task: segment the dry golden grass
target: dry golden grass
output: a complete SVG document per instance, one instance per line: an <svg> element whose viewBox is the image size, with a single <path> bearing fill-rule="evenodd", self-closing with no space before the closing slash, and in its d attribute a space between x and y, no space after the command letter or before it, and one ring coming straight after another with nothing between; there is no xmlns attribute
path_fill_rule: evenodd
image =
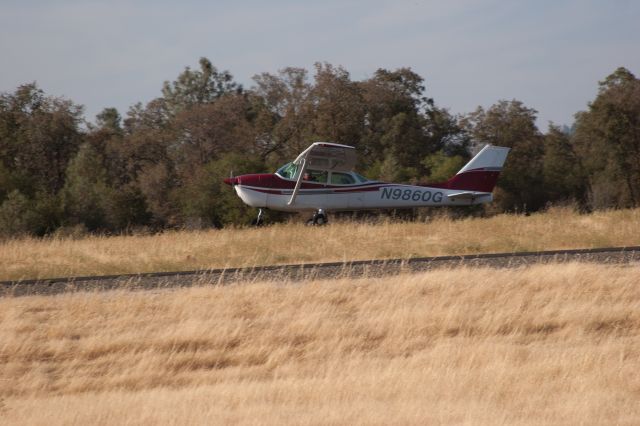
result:
<svg viewBox="0 0 640 426"><path fill-rule="evenodd" d="M80 293L50 297L0 298L0 423L11 424L274 424L640 424L640 266L609 266L570 264L539 266L514 270L468 269L435 271L423 274L372 279L319 281L303 284L265 283L146 292Z"/></svg>
<svg viewBox="0 0 640 426"><path fill-rule="evenodd" d="M92 237L77 240L56 238L11 240L0 243L0 279L21 279L79 275L108 274L250 266L283 263L334 261L380 258L403 258L453 254L640 245L640 209L599 212L588 215L578 215L570 209L558 209L530 216L516 215L501 215L486 219L453 220L442 218L425 223L396 223L336 222L324 227L308 227L302 224L284 224L255 229L251 228L168 233L152 236Z"/></svg>

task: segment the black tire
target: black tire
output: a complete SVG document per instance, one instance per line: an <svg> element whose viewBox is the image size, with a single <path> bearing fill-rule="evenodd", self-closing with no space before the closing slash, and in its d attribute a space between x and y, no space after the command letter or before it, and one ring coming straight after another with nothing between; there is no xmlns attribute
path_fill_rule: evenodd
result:
<svg viewBox="0 0 640 426"><path fill-rule="evenodd" d="M326 225L328 221L326 215L322 214L315 214L313 218L313 224L317 226L321 226Z"/></svg>

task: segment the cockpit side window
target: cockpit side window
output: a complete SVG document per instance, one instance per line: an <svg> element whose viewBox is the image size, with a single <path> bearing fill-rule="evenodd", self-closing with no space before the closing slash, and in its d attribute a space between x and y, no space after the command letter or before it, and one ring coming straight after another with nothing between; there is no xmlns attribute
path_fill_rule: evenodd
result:
<svg viewBox="0 0 640 426"><path fill-rule="evenodd" d="M326 183L327 181L328 173L327 171L323 171L307 169L306 168L303 178L304 181L320 183Z"/></svg>
<svg viewBox="0 0 640 426"><path fill-rule="evenodd" d="M359 182L364 183L368 181L368 179L363 176L359 174L354 172L353 174Z"/></svg>
<svg viewBox="0 0 640 426"><path fill-rule="evenodd" d="M286 179L295 179L297 170L297 165L293 163L288 163L280 167L276 172L277 174Z"/></svg>
<svg viewBox="0 0 640 426"><path fill-rule="evenodd" d="M342 185L347 185L356 183L354 178L351 174L345 173L336 172L332 172L331 177L331 184Z"/></svg>

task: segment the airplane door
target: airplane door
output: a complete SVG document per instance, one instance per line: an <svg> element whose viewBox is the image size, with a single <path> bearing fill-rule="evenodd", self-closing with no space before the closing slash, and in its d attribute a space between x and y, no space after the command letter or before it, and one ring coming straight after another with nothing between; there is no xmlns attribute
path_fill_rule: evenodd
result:
<svg viewBox="0 0 640 426"><path fill-rule="evenodd" d="M306 175L302 189L296 199L296 205L305 208L317 209L326 208L327 198L327 188L328 172L308 169L307 168Z"/></svg>

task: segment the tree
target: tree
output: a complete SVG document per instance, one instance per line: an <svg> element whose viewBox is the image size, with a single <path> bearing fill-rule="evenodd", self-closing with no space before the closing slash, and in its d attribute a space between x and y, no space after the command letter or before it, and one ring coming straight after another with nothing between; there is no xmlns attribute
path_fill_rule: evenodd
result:
<svg viewBox="0 0 640 426"><path fill-rule="evenodd" d="M144 196L146 204L151 215L150 223L154 228L173 227L180 226L178 207L175 202L176 182L175 171L170 163L161 162L156 164L149 163L144 165L137 175L136 186Z"/></svg>
<svg viewBox="0 0 640 426"><path fill-rule="evenodd" d="M440 144L444 135L430 130L434 122L429 114L435 110L433 100L425 96L424 79L408 68L401 68L394 71L378 69L373 77L359 84L361 88L365 111L363 136L359 145L365 156L363 165L368 169L377 159L393 156L402 166L412 168L421 174L425 172L420 160L441 148Z"/></svg>
<svg viewBox="0 0 640 426"><path fill-rule="evenodd" d="M107 206L113 198L113 192L106 182L107 174L99 154L88 144L82 145L75 158L70 162L67 172L67 179L62 192L64 209L66 220L69 225L84 224L88 230L109 229Z"/></svg>
<svg viewBox="0 0 640 426"><path fill-rule="evenodd" d="M189 181L174 194L180 210L180 218L182 223L197 227L208 226L220 227L232 223L249 223L251 219L255 217L255 210L242 202L236 195L232 188L223 183L223 179L229 176L230 171L236 174L252 173L265 171L263 162L257 156L235 152L231 152L198 168Z"/></svg>
<svg viewBox="0 0 640 426"><path fill-rule="evenodd" d="M241 93L242 87L233 81L233 76L227 71L220 71L206 58L202 57L199 62L200 70L192 70L188 67L179 75L177 79L171 83L167 81L163 84L162 92L168 111L172 114L176 114L183 110L199 104L210 103L224 95L230 93Z"/></svg>
<svg viewBox="0 0 640 426"><path fill-rule="evenodd" d="M157 97L144 107L139 103L130 108L124 121L123 137L112 139L113 155L124 170L117 173L121 178L114 184L121 194L128 194L136 207L130 217L120 208L117 221L126 221L131 224L140 224L143 219L145 224L159 229L165 226L176 226L176 207L171 204L170 193L177 181L174 160L170 152L171 146L176 144L177 137L174 123L175 117L168 113L165 99Z"/></svg>
<svg viewBox="0 0 640 426"><path fill-rule="evenodd" d="M446 181L455 175L466 163L466 158L460 155L449 156L442 150L425 158L422 163L430 171L426 179L429 182L433 183Z"/></svg>
<svg viewBox="0 0 640 426"><path fill-rule="evenodd" d="M96 116L96 126L89 124L89 129L84 138L85 142L91 146L99 155L102 160L107 173L107 182L110 186L117 187L127 184L130 180L127 171L127 159L123 154L123 149L125 134L122 124L122 118L116 108L106 108Z"/></svg>
<svg viewBox="0 0 640 426"><path fill-rule="evenodd" d="M98 128L103 130L110 131L115 134L122 134L123 131L122 126L122 118L116 108L106 108L96 116L96 121Z"/></svg>
<svg viewBox="0 0 640 426"><path fill-rule="evenodd" d="M274 155L276 163L285 158L292 158L307 147L312 138L309 124L313 118L313 106L310 100L312 87L308 80L308 72L302 68L287 67L276 74L263 73L252 77L257 85L251 91L254 100L255 110L259 113L258 120L263 125L261 135L262 158L266 159L269 155Z"/></svg>
<svg viewBox="0 0 640 426"><path fill-rule="evenodd" d="M501 210L534 211L544 206L545 202L543 186L543 166L544 144L543 138L535 124L537 111L526 107L522 102L515 100L510 101L502 100L485 110L481 107L466 117L464 122L475 146L479 148L487 144L512 148L497 184L501 191L496 196L496 202Z"/></svg>
<svg viewBox="0 0 640 426"><path fill-rule="evenodd" d="M32 208L28 199L18 190L13 190L0 205L0 236L5 237L20 235L30 233L31 229L29 221L29 216L32 212Z"/></svg>
<svg viewBox="0 0 640 426"><path fill-rule="evenodd" d="M547 133L544 137L543 178L547 202L554 202L572 200L577 202L581 205L585 205L587 200L588 180L580 159L576 154L569 135L556 126L551 124Z"/></svg>
<svg viewBox="0 0 640 426"><path fill-rule="evenodd" d="M33 83L19 86L13 94L0 94L0 160L3 164L4 169L10 173L12 185L26 196L33 196L38 190L55 195L64 185L66 167L77 151L82 139L82 134L79 129L82 108L65 99L48 97Z"/></svg>
<svg viewBox="0 0 640 426"><path fill-rule="evenodd" d="M313 140L324 140L351 145L357 145L362 136L364 128L364 105L361 93L357 84L351 81L349 74L344 68L325 63L315 63L315 83L310 93L310 99L313 112L313 118L311 122L311 134Z"/></svg>
<svg viewBox="0 0 640 426"><path fill-rule="evenodd" d="M598 94L587 110L576 115L576 131L573 139L576 151L581 158L589 178L591 191L591 203L594 208L623 207L636 206L640 204L640 81L631 72L624 68L619 68L600 83Z"/></svg>
<svg viewBox="0 0 640 426"><path fill-rule="evenodd" d="M253 151L255 137L252 126L248 119L248 105L243 95L227 95L214 103L195 106L178 114L173 121L176 138L170 146L171 154L179 168L187 169L179 172L187 172L195 166L201 166L218 158L225 153L232 151L241 151L249 154Z"/></svg>

